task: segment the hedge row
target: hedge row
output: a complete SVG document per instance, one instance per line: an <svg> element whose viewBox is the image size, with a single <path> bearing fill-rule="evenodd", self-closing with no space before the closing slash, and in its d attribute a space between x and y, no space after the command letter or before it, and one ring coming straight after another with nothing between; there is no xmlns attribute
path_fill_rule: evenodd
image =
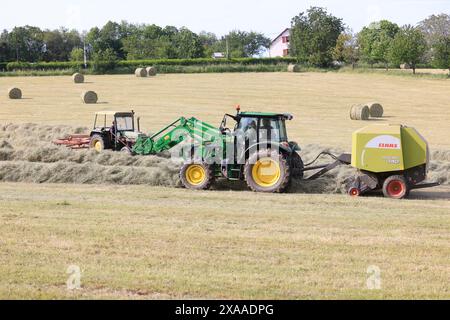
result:
<svg viewBox="0 0 450 320"><path fill-rule="evenodd" d="M248 58L220 59L202 58L200 59L162 59L140 60L131 60L119 61L112 64L109 62L101 63L101 65L118 67L121 68L132 68L143 67L152 65L157 66L198 66L221 65L237 64L248 65L272 65L293 63L297 62L295 58ZM8 71L21 70L50 70L69 69L78 70L83 68L84 66L82 62L41 62L37 63L19 62L11 62L6 64L6 68ZM93 67L93 63L89 61L88 68Z"/></svg>

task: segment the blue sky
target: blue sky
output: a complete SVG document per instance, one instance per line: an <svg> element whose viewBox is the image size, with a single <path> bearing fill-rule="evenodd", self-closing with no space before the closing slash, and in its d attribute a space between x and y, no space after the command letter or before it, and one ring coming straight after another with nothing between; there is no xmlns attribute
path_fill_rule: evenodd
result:
<svg viewBox="0 0 450 320"><path fill-rule="evenodd" d="M17 0L2 2L0 13L0 29L10 29L16 26L29 24L45 28L56 28L64 26L81 30L86 30L93 26L101 26L109 20L118 21L124 20L137 23L153 23L164 26L173 25L178 27L185 26L196 32L206 30L221 35L233 29L252 30L265 33L267 36L274 37L285 27L289 26L291 18L295 15L313 5L325 7L333 14L342 18L354 31L358 31L365 25L373 21L385 18L400 24L414 24L434 13L450 13L450 0L391 0L365 1L351 0L347 1L339 0L298 1L290 0L261 0L257 1L231 0L160 0L156 1L132 0L123 1L109 0L48 0L32 1Z"/></svg>

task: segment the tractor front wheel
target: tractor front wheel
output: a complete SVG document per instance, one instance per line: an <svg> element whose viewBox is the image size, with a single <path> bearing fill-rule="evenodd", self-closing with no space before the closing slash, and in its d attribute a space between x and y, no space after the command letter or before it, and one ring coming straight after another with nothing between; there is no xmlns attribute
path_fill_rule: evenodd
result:
<svg viewBox="0 0 450 320"><path fill-rule="evenodd" d="M409 192L409 188L405 178L403 176L399 175L394 175L389 177L384 181L382 190L385 197L396 199L402 199L408 196Z"/></svg>
<svg viewBox="0 0 450 320"><path fill-rule="evenodd" d="M255 192L278 193L284 192L289 185L291 177L291 169L285 157L276 151L265 149L251 155L247 161L244 170L245 179L249 188Z"/></svg>
<svg viewBox="0 0 450 320"><path fill-rule="evenodd" d="M90 142L90 148L100 153L101 152L105 149L105 144L102 136L96 134L92 136Z"/></svg>
<svg viewBox="0 0 450 320"><path fill-rule="evenodd" d="M213 184L215 176L212 167L205 163L200 163L200 164L189 162L184 164L181 168L180 173L180 177L181 181L185 188L189 189L198 190L204 190L208 189Z"/></svg>

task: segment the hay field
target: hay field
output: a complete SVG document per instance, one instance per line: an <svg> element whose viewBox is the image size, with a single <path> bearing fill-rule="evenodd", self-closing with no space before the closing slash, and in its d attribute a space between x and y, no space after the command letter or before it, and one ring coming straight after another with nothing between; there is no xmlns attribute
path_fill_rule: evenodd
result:
<svg viewBox="0 0 450 320"><path fill-rule="evenodd" d="M427 138L433 148L450 148L449 129L450 118L448 93L450 89L450 81L435 79L418 79L366 74L308 73L245 73L241 74L194 74L160 75L150 78L137 78L131 75L103 76L87 76L85 84L73 84L71 77L44 77L0 78L0 122L30 122L42 124L66 124L92 127L94 112L100 110L126 110L132 108L141 115L143 129L154 132L182 115L193 116L215 125L219 124L225 112L233 113L235 104L240 104L243 110L291 112L296 117L289 124L289 137L302 145L311 144L331 145L345 149L350 148L351 132L367 123L349 120L349 108L354 104L378 101L384 105L386 117L378 122L383 123L402 123L414 126ZM83 90L93 90L99 94L99 105L84 105L79 97ZM13 86L20 87L25 95L23 100L14 101L7 99L6 90Z"/></svg>
<svg viewBox="0 0 450 320"><path fill-rule="evenodd" d="M302 189L295 193L276 195L259 194L222 187L215 191L195 192L182 189L149 186L12 183L2 182L0 188L0 298L131 298L136 299L187 298L283 298L291 299L368 298L382 299L401 298L450 298L450 187L412 192L412 200L394 201L375 196L354 199L334 194L303 194ZM109 109L133 109L141 115L145 131L154 131L180 116L194 116L212 123L219 123L224 112L233 112L232 106L239 102L245 110L292 112L296 117L289 125L289 137L303 145L320 145L349 150L351 132L368 122L349 121L349 106L360 102L379 101L384 105L386 118L378 122L405 123L417 127L429 141L432 149L450 150L450 115L447 96L450 88L450 80L416 79L375 75L324 73L276 74L235 74L161 75L151 79L128 76L88 76L85 84L74 85L69 77L19 78L0 78L0 120L0 124L29 122L54 125L92 126L93 111ZM43 158L57 159L64 154L49 148L50 156L10 153L12 163L18 160L16 171L25 160L42 159L35 166L47 166ZM81 267L81 290L67 291L67 269L71 264ZM368 290L367 281L371 279L367 271L371 265L381 270L381 290ZM83 105L79 94L84 90L95 90L99 95L99 105ZM12 86L21 87L25 99L13 101L6 98L6 89ZM107 155L93 158L92 169L108 161L121 163ZM71 155L73 163L82 161Z"/></svg>

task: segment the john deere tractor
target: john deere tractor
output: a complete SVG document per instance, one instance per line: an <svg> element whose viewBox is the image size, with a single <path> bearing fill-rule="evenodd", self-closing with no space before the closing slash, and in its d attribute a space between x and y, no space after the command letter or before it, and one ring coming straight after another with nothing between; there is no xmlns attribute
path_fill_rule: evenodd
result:
<svg viewBox="0 0 450 320"><path fill-rule="evenodd" d="M231 180L245 180L250 189L259 192L282 192L286 190L293 176L303 177L303 163L297 152L299 148L297 143L288 140L285 120L292 120L292 115L288 114L253 112L241 112L238 107L236 115L226 114L219 128L213 126L194 118L187 119L182 117L151 137L139 137L132 149L133 153L141 155L157 154L170 150L174 155L182 157L183 163L180 172L180 179L185 187L191 189L208 189L216 178L222 177Z"/></svg>
<svg viewBox="0 0 450 320"><path fill-rule="evenodd" d="M139 125L139 117L137 120L137 128L135 125L135 115L134 111L128 112L103 111L95 113L94 128L90 134L89 147L96 150L98 152L105 150L121 151L131 153L131 150L138 137L141 135Z"/></svg>

